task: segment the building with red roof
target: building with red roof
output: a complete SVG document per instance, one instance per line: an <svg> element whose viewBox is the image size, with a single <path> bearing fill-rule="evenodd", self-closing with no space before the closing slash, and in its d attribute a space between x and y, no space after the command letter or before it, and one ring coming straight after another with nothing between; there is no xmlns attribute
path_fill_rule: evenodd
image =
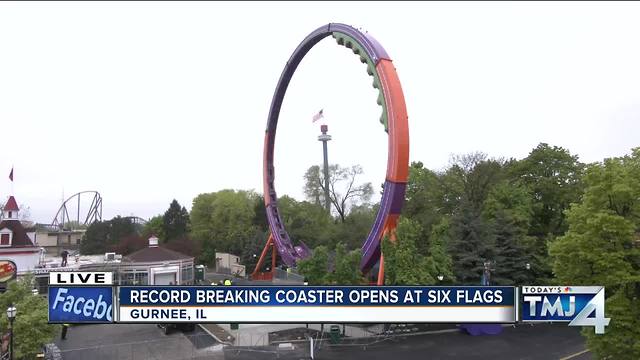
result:
<svg viewBox="0 0 640 360"><path fill-rule="evenodd" d="M40 261L41 249L35 244L31 234L26 231L19 218L19 208L14 196L10 196L2 209L2 217L0 223L0 259L13 261L16 265L18 274L23 274L31 271L37 267Z"/></svg>

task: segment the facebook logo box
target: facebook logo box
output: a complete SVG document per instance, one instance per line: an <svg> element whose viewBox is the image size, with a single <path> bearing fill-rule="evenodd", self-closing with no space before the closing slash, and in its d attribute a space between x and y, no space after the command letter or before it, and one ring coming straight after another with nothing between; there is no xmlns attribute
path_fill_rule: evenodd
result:
<svg viewBox="0 0 640 360"><path fill-rule="evenodd" d="M48 294L49 310L49 323L113 323L113 287L70 287L50 286Z"/></svg>

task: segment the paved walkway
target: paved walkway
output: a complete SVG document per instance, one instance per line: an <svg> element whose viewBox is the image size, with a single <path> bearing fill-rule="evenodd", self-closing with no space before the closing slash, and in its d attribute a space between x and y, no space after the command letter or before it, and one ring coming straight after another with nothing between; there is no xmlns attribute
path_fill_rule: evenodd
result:
<svg viewBox="0 0 640 360"><path fill-rule="evenodd" d="M221 325L215 324L199 324L203 329L206 332L215 338L218 342L225 343L234 344L236 338L232 335L228 323L225 330Z"/></svg>
<svg viewBox="0 0 640 360"><path fill-rule="evenodd" d="M390 358L413 359L436 358L441 359L525 359L529 360L546 359L589 360L591 356L586 347L579 328L568 327L564 324L540 324L536 326L520 325L515 328L507 326L503 333L497 336L469 336L459 331L433 330L442 333L394 338L376 345L356 346L346 343L333 346L325 342L315 358L320 359L386 360ZM70 327L66 340L56 339L56 343L62 351L65 360L104 360L108 359L131 360L137 359L162 360L187 359L230 360L237 358L224 353L221 345L212 341L210 336L199 329L192 333L173 332L167 336L153 324L108 324L104 325L83 325ZM238 332L240 343L258 345L267 341L269 332L294 327L301 327L301 324L241 324ZM257 359L257 351L234 352L238 359ZM347 326L347 334L365 330L354 326ZM262 351L266 359L272 359L275 353ZM286 359L285 352L275 355ZM319 329L320 325L309 325ZM324 326L328 331L329 325Z"/></svg>
<svg viewBox="0 0 640 360"><path fill-rule="evenodd" d="M109 359L128 360L165 360L188 359L223 359L222 349L211 338L208 334L198 330L192 333L183 333L177 330L166 336L155 324L97 324L93 325L77 325L69 328L66 340L62 340L58 337L55 342L60 349L65 360L105 360Z"/></svg>
<svg viewBox="0 0 640 360"><path fill-rule="evenodd" d="M216 336L221 340L230 337L230 342L236 346L263 346L269 344L269 333L285 330L299 328L305 328L306 324L240 324L238 330L232 330L229 324L218 324L217 327L221 334ZM344 325L345 336L355 338L376 336L383 331L383 325L374 325L368 326ZM457 332L455 325L445 324L433 324L425 331L439 331L445 329L450 329ZM323 328L321 324L308 324L308 328L319 331ZM328 334L331 324L324 324L324 332ZM406 333L411 332L412 328L406 327ZM343 328L342 324L334 324L339 326L342 333Z"/></svg>
<svg viewBox="0 0 640 360"><path fill-rule="evenodd" d="M294 327L300 327L300 325L282 324L239 324L239 330L233 330L230 328L230 324L219 324L217 325L234 338L233 345L238 346L263 346L268 345L269 336L268 335L270 332L287 329Z"/></svg>
<svg viewBox="0 0 640 360"><path fill-rule="evenodd" d="M506 326L502 334L494 336L470 336L458 331L431 335L411 336L383 342L373 346L324 346L317 353L316 359L323 360L343 359L358 360L378 360L401 359L405 360L440 359L460 359L481 360L485 359L502 360L544 360L548 359L581 360L588 360L592 358L591 354L585 350L586 346L585 340L580 334L580 328L569 327L564 324L542 324L534 326L520 325L515 328Z"/></svg>

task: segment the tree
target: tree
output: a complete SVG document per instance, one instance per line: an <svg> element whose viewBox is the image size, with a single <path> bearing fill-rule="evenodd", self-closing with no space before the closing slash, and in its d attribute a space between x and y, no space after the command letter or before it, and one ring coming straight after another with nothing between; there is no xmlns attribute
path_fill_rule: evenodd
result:
<svg viewBox="0 0 640 360"><path fill-rule="evenodd" d="M438 173L427 169L419 161L411 164L404 213L409 219L417 221L421 227L420 241L416 243L418 252L440 264L449 262L450 266L441 268L435 276L442 275L450 278L454 277L443 273L453 269L456 277L465 283L476 284L480 281L484 262L493 258L495 246L491 220L483 216L483 209L492 189L507 177L503 168L511 163L500 159L491 159L485 154L478 152L452 156L449 168Z"/></svg>
<svg viewBox="0 0 640 360"><path fill-rule="evenodd" d="M331 218L321 206L305 201L299 202L292 198L286 195L278 198L278 208L284 225L293 242L297 242L301 241L311 248L323 244L328 244L331 233L331 228L334 226Z"/></svg>
<svg viewBox="0 0 640 360"><path fill-rule="evenodd" d="M99 221L91 224L87 229L80 244L80 252L83 254L98 254L107 252L108 246L107 242L109 231L109 221Z"/></svg>
<svg viewBox="0 0 640 360"><path fill-rule="evenodd" d="M450 222L448 218L443 217L440 222L436 224L432 227L430 236L429 236L427 258L431 263L426 267L433 270L432 276L435 277L442 276L444 281L450 282L454 279L452 259L447 250L448 249L448 245L451 241L451 235Z"/></svg>
<svg viewBox="0 0 640 360"><path fill-rule="evenodd" d="M148 238L146 238L134 233L133 233L120 239L116 244L112 246L110 250L123 255L127 255L148 246Z"/></svg>
<svg viewBox="0 0 640 360"><path fill-rule="evenodd" d="M360 249L364 240L365 240L371 230L379 205L377 204L373 206L366 205L354 206L346 217L344 222L339 222L334 224L330 224L329 229L329 238L326 243L331 247L335 247L339 243L343 243L348 250Z"/></svg>
<svg viewBox="0 0 640 360"><path fill-rule="evenodd" d="M445 201L445 190L442 175L425 168L421 162L413 162L410 167L409 172L409 178L407 186L405 204L403 208L403 215L418 222L423 230L422 237L428 240L431 234L432 227L440 221L444 217L453 214L453 208L457 207L457 201L455 206L451 208L446 207L450 204ZM418 242L418 251L422 254L427 254L429 241Z"/></svg>
<svg viewBox="0 0 640 360"><path fill-rule="evenodd" d="M335 164L329 166L329 196L332 206L338 214L341 221L344 222L347 214L352 206L368 202L374 192L371 183L367 183L356 185L356 177L363 174L363 170L361 166L357 165L345 168ZM308 200L316 204L324 206L324 175L319 166L315 165L309 168L304 175L305 181L305 186L304 191Z"/></svg>
<svg viewBox="0 0 640 360"><path fill-rule="evenodd" d="M163 216L157 215L147 221L143 228L142 233L143 237L147 239L153 235L157 237L162 241L166 241L166 238L163 227Z"/></svg>
<svg viewBox="0 0 640 360"><path fill-rule="evenodd" d="M578 202L583 191L582 176L584 169L584 164L580 163L577 156L571 155L569 151L561 147L541 143L532 150L526 158L512 163L507 167L507 172L512 180L520 182L528 188L532 199L532 208L533 212L528 234L535 237L535 243L532 249L536 259L536 267L531 270L540 283L547 282L552 276L550 261L548 257L549 245L556 237L564 234L567 230L566 211L572 203Z"/></svg>
<svg viewBox="0 0 640 360"><path fill-rule="evenodd" d="M201 194L194 199L191 213L192 235L193 239L197 241L201 249L200 260L208 264L213 264L215 259L215 251L228 252L234 254L241 254L245 241L255 234L256 228L253 224L255 216L254 209L257 195L253 192L229 190L223 190L218 192Z"/></svg>
<svg viewBox="0 0 640 360"><path fill-rule="evenodd" d="M189 235L185 235L181 237L165 244L163 246L168 249L172 250L197 258L200 253L200 244L189 237Z"/></svg>
<svg viewBox="0 0 640 360"><path fill-rule="evenodd" d="M515 285L532 284L535 272L540 266L533 250L534 239L527 235L532 214L531 199L526 188L519 184L506 181L495 186L489 194L484 206L484 216L491 225L491 229L494 241L494 253L495 269L492 273L492 282L497 285Z"/></svg>
<svg viewBox="0 0 640 360"><path fill-rule="evenodd" d="M264 232L268 231L269 227L266 210L264 200L264 196L256 194L254 201L254 217L252 223L259 231Z"/></svg>
<svg viewBox="0 0 640 360"><path fill-rule="evenodd" d="M305 276L309 284L316 285L322 285L326 284L328 271L328 250L326 246L320 245L314 249L312 254L309 258L298 261L297 268L299 273Z"/></svg>
<svg viewBox="0 0 640 360"><path fill-rule="evenodd" d="M177 200L174 199L170 204L169 208L164 214L162 218L163 222L162 229L166 241L171 241L179 239L185 236L189 231L189 227L190 223L189 214L185 207L180 205Z"/></svg>
<svg viewBox="0 0 640 360"><path fill-rule="evenodd" d="M127 236L137 233L136 228L131 219L126 217L116 216L108 222L109 226L109 230L107 234L107 241L109 245L114 245L122 239Z"/></svg>
<svg viewBox="0 0 640 360"><path fill-rule="evenodd" d="M582 333L587 339L587 346L591 351L595 358L606 359L625 359L634 360L640 358L640 345L638 341L640 338L640 295L640 283L628 284L624 286L606 300L605 314L611 319L604 335L595 335L592 327L583 328Z"/></svg>
<svg viewBox="0 0 640 360"><path fill-rule="evenodd" d="M245 265L247 273L251 273L255 268L256 266L262 251L268 239L269 233L268 231L263 231L260 229L256 229L255 233L245 241L240 254L241 262ZM265 264L270 264L270 262L265 260Z"/></svg>
<svg viewBox="0 0 640 360"><path fill-rule="evenodd" d="M17 315L14 321L14 333L19 334L18 341L14 342L15 359L34 359L38 353L41 353L43 345L51 341L59 329L59 325L48 324L48 302L42 297L32 295L33 283L33 278L30 274L19 279L9 283L6 292L0 295L0 308L6 309L12 304L17 308ZM8 323L6 316L0 316L0 329L8 329Z"/></svg>
<svg viewBox="0 0 640 360"><path fill-rule="evenodd" d="M488 159L486 154L478 152L468 154L452 156L452 164L445 174L445 184L452 184L448 186L449 193L448 200L458 199L458 206L463 199L467 206L471 206L475 209L481 209L489 193L495 184L499 183L504 176L503 171L504 160L498 159Z"/></svg>
<svg viewBox="0 0 640 360"><path fill-rule="evenodd" d="M418 223L402 217L397 228L397 241L392 241L387 235L383 240L382 251L384 255L385 271L385 284L390 285L431 285L435 283L435 278L432 274L439 272L435 267L435 262L418 253L416 244L422 231Z"/></svg>
<svg viewBox="0 0 640 360"><path fill-rule="evenodd" d="M449 244L449 252L452 257L454 273L459 282L466 285L479 285L485 261L492 260L494 256L494 245L490 225L482 215L481 211L465 199L460 204L457 213L451 218L451 238L452 240Z"/></svg>
<svg viewBox="0 0 640 360"><path fill-rule="evenodd" d="M509 169L512 178L519 180L528 187L534 199L533 208L533 215L530 234L539 238L545 238L549 233L555 236L564 234L567 228L564 211L569 208L570 204L578 201L583 189L581 178L585 166L578 161L578 156L570 154L569 150L556 146L551 146L545 143L541 143L525 158L512 164Z"/></svg>
<svg viewBox="0 0 640 360"><path fill-rule="evenodd" d="M640 336L640 239L638 231L640 227L640 158L640 148L635 148L630 156L605 160L587 167L584 178L585 191L580 203L573 204L567 212L568 231L550 246L550 251L553 261L553 270L559 284L590 285L595 284L605 286L608 297L606 301L606 315L612 319L605 335L594 335L592 328L582 332L587 338L587 344L598 358L635 359L640 358L640 346L637 340Z"/></svg>
<svg viewBox="0 0 640 360"><path fill-rule="evenodd" d="M30 221L31 219L31 210L29 205L22 203L19 207L20 211L19 220L22 221Z"/></svg>
<svg viewBox="0 0 640 360"><path fill-rule="evenodd" d="M360 269L361 251L357 250L348 251L347 247L342 243L338 243L336 246L333 264L333 271L327 275L327 283L338 285L358 285L362 284L364 280L363 275Z"/></svg>
<svg viewBox="0 0 640 360"><path fill-rule="evenodd" d="M108 221L95 222L90 225L84 235L80 245L80 252L83 254L100 254L109 251L119 243L124 238L131 235L136 234L136 228L130 219L117 216Z"/></svg>

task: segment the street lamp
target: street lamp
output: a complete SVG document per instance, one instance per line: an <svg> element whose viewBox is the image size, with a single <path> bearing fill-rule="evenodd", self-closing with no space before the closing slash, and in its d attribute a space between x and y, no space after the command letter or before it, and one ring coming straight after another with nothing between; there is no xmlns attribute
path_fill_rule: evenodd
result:
<svg viewBox="0 0 640 360"><path fill-rule="evenodd" d="M489 286L491 281L491 272L496 269L492 269L492 261L484 261L483 266L483 284L481 285L488 286Z"/></svg>
<svg viewBox="0 0 640 360"><path fill-rule="evenodd" d="M526 263L526 264L525 266L528 271L529 269L530 271L531 267L530 263Z"/></svg>
<svg viewBox="0 0 640 360"><path fill-rule="evenodd" d="M13 342L14 342L13 337L14 339L13 323L16 316L17 310L13 305L12 303L7 309L7 317L10 323L10 359L12 360L14 359Z"/></svg>
<svg viewBox="0 0 640 360"><path fill-rule="evenodd" d="M444 277L443 275L438 275L437 277L439 281L443 281Z"/></svg>

